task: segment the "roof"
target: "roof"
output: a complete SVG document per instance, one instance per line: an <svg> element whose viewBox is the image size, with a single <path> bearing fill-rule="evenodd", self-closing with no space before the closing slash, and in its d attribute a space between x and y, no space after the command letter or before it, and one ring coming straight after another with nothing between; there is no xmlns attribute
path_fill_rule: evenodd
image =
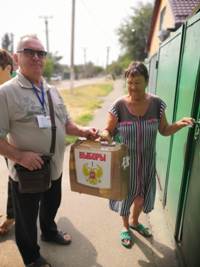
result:
<svg viewBox="0 0 200 267"><path fill-rule="evenodd" d="M200 0L169 0L169 2L171 6L172 12L174 16L175 24L179 24L184 22L188 16L192 15L193 11L195 8L200 2Z"/></svg>
<svg viewBox="0 0 200 267"><path fill-rule="evenodd" d="M200 4L200 0L168 0L170 4L174 18L175 26L177 28L185 21L187 17L193 14L196 7ZM149 34L147 42L147 51L149 51L149 49L153 33L154 28L157 18L159 10L160 4L161 4L161 0L155 0L153 13L152 16L151 25Z"/></svg>

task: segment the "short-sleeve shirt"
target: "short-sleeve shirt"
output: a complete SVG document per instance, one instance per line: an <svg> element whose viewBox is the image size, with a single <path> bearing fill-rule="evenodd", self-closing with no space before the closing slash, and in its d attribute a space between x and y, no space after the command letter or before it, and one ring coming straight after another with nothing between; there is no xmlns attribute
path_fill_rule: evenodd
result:
<svg viewBox="0 0 200 267"><path fill-rule="evenodd" d="M16 77L0 86L0 138L7 139L10 144L23 151L31 151L43 154L47 154L50 152L51 138L51 128L39 128L37 119L37 115L43 115L44 111L34 91L31 83L19 72ZM47 91L49 90L52 98L54 108L56 128L56 139L55 152L51 162L52 180L55 180L59 178L62 172L62 168L65 148L65 125L70 119L69 115L66 109L62 99L56 88L49 85L43 80L44 96L45 101L44 106L46 115L49 115L49 108L47 95ZM13 180L18 181L18 178L15 170L13 161L9 160L9 167L10 175ZM40 90L37 87L36 89L40 95Z"/></svg>

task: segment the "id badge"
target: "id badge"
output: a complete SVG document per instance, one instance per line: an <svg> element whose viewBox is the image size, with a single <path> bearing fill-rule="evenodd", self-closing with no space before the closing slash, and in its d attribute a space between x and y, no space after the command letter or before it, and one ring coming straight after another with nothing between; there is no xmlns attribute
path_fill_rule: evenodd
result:
<svg viewBox="0 0 200 267"><path fill-rule="evenodd" d="M51 128L51 123L50 116L38 115L37 116L37 120L39 128Z"/></svg>

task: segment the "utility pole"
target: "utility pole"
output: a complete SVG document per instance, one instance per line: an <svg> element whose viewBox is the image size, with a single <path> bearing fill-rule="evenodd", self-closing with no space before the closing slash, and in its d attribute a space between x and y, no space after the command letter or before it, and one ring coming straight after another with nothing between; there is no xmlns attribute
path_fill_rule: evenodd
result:
<svg viewBox="0 0 200 267"><path fill-rule="evenodd" d="M86 67L86 61L87 63L86 58L86 50L87 50L84 46L83 51L84 64Z"/></svg>
<svg viewBox="0 0 200 267"><path fill-rule="evenodd" d="M74 40L75 24L75 0L72 0L72 12L71 29L71 55L70 59L71 57L70 72L70 87L71 93L73 93L74 81Z"/></svg>
<svg viewBox="0 0 200 267"><path fill-rule="evenodd" d="M109 45L106 49L107 53L106 51L106 70L107 70L109 63L109 58L110 48Z"/></svg>
<svg viewBox="0 0 200 267"><path fill-rule="evenodd" d="M86 49L87 48L83 47L83 56L84 62L83 60L84 70L84 75L86 79L87 74L86 65L87 61L86 60Z"/></svg>
<svg viewBox="0 0 200 267"><path fill-rule="evenodd" d="M52 18L54 16L40 16L39 18L45 19L44 20L45 24L45 28L46 42L46 50L49 54L49 33L48 24L48 20Z"/></svg>
<svg viewBox="0 0 200 267"><path fill-rule="evenodd" d="M12 32L10 35L11 41L10 51L13 55L14 49L14 35Z"/></svg>

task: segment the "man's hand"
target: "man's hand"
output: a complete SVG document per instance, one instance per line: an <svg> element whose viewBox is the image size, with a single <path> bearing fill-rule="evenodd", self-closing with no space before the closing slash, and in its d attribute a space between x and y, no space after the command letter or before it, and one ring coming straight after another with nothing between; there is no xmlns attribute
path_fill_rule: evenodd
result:
<svg viewBox="0 0 200 267"><path fill-rule="evenodd" d="M77 136L84 137L88 139L92 139L93 140L97 138L98 136L98 130L96 128L92 127L84 127L76 124L72 121L68 121L65 127L66 127L66 134Z"/></svg>
<svg viewBox="0 0 200 267"><path fill-rule="evenodd" d="M17 164L18 163L24 167L31 171L39 169L41 169L43 164L44 164L43 159L42 161L41 155L34 152L22 151L20 151L19 154L19 160L17 160Z"/></svg>
<svg viewBox="0 0 200 267"><path fill-rule="evenodd" d="M41 168L44 163L41 157L41 154L30 151L22 151L10 144L8 142L6 139L1 139L0 137L0 154L9 159L17 163L30 170L31 171L36 170Z"/></svg>
<svg viewBox="0 0 200 267"><path fill-rule="evenodd" d="M88 139L94 140L99 136L98 134L98 130L96 128L88 127L84 127L83 129L84 137L86 137Z"/></svg>

